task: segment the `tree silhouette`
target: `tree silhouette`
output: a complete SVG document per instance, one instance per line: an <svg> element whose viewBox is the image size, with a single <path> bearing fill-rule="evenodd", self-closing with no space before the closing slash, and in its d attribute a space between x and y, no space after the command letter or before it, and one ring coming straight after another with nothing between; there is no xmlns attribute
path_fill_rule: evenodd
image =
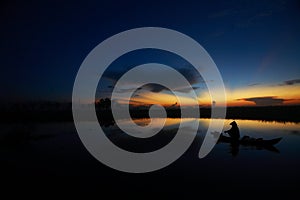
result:
<svg viewBox="0 0 300 200"><path fill-rule="evenodd" d="M106 99L101 98L101 99L95 102L95 105L97 109L106 110L110 110L111 108L111 100L108 98L104 98Z"/></svg>

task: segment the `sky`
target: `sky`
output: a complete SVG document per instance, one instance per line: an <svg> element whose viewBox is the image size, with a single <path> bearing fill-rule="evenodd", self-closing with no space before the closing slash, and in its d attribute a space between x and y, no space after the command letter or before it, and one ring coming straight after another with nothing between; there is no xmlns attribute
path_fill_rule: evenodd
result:
<svg viewBox="0 0 300 200"><path fill-rule="evenodd" d="M300 104L300 2L279 0L271 1L177 1L113 1L32 1L28 2L20 1L0 1L0 15L1 29L0 36L1 76L1 102L50 100L59 101L71 101L73 85L77 72L81 64L90 51L104 40L120 32L130 29L141 27L162 27L172 29L183 33L191 37L204 47L216 64L221 74L225 84L227 97L227 104L232 106L249 105L277 105ZM96 97L108 97L113 88L113 84L127 71L137 65L149 62L158 62L173 66L188 79L197 92L200 105L209 105L211 100L202 79L187 62L167 52L151 50L142 51L138 51L121 57L113 63L105 73L100 82ZM172 105L177 102L171 96L170 92L160 86L150 85L144 87L133 97L133 101L142 104L160 103L165 99L164 104Z"/></svg>

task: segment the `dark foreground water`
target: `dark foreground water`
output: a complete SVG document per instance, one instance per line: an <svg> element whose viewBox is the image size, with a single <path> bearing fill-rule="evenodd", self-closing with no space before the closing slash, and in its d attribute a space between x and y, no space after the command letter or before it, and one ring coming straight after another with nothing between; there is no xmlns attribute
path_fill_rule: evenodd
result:
<svg viewBox="0 0 300 200"><path fill-rule="evenodd" d="M203 195L241 197L240 195L258 197L262 195L272 196L297 194L300 183L300 124L290 123L268 122L249 120L237 120L242 136L260 137L267 139L282 137L282 140L271 149L266 149L249 146L240 146L233 148L229 143L218 143L210 153L203 159L198 159L198 153L210 119L199 119L199 127L197 135L192 145L184 155L169 166L158 171L142 174L133 174L116 171L100 163L85 149L78 136L73 123L10 124L2 124L1 129L0 164L1 173L2 191L25 191L29 194L33 194L40 190L50 194L62 192L72 195L82 192L85 194L96 193L99 198L105 195L118 196L153 196L158 198L162 195L190 198ZM137 140L130 138L114 125L106 124L103 128L110 139L124 149L139 152L152 151L168 143L176 133L180 119L168 119L163 130L151 139ZM141 126L147 124L150 120L144 119L134 121ZM229 123L233 120L226 120L224 130L230 129Z"/></svg>

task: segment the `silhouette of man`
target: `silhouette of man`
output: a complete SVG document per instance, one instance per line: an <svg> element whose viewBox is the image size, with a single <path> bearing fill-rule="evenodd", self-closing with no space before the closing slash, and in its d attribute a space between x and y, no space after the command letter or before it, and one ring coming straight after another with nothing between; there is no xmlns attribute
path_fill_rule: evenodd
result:
<svg viewBox="0 0 300 200"><path fill-rule="evenodd" d="M230 130L225 131L223 132L228 133L231 138L237 140L240 138L240 134L239 129L236 122L234 121L229 124L232 126Z"/></svg>

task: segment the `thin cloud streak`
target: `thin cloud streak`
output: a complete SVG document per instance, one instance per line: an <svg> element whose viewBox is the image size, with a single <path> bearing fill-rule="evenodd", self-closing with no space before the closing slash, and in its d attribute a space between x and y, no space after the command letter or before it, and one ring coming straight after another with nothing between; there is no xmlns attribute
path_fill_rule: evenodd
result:
<svg viewBox="0 0 300 200"><path fill-rule="evenodd" d="M289 85L293 85L298 84L300 83L300 79L292 79L294 80L289 80L282 82L284 83L279 84L279 86Z"/></svg>
<svg viewBox="0 0 300 200"><path fill-rule="evenodd" d="M274 97L276 96L272 96L268 97L255 97L249 98L237 99L239 100L253 102L256 104L254 105L261 106L268 106L283 105L283 104L285 100L285 99Z"/></svg>

